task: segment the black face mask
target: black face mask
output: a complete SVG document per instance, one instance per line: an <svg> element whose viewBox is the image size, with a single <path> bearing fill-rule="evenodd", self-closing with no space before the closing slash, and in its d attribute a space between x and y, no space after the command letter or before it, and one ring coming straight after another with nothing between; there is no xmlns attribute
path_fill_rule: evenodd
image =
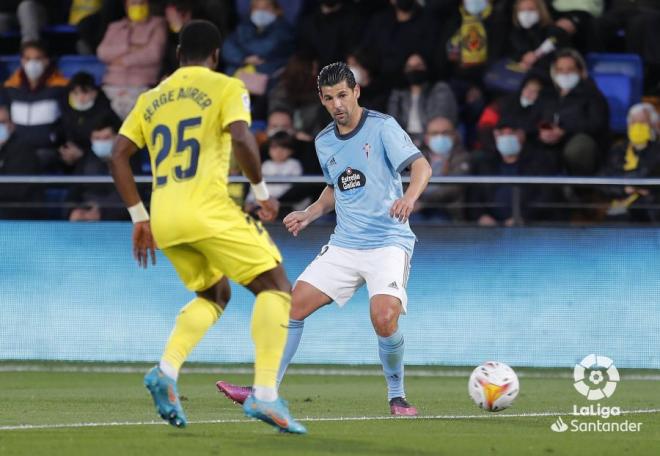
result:
<svg viewBox="0 0 660 456"><path fill-rule="evenodd" d="M411 11L415 8L416 4L416 0L397 0L396 3L396 8L402 11L407 12Z"/></svg>
<svg viewBox="0 0 660 456"><path fill-rule="evenodd" d="M427 70L411 70L404 73L406 78L410 85L420 85L424 83L428 80L428 75Z"/></svg>

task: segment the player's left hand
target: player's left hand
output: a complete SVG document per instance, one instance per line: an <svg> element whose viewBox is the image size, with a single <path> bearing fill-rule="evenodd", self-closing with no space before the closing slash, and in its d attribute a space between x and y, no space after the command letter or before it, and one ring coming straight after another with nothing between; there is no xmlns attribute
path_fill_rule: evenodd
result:
<svg viewBox="0 0 660 456"><path fill-rule="evenodd" d="M268 222L273 221L279 213L279 201L272 197L267 200L263 201L256 201L260 208L257 213L261 221Z"/></svg>
<svg viewBox="0 0 660 456"><path fill-rule="evenodd" d="M155 251L157 247L150 228L150 222L148 221L135 223L133 229L133 254L140 267L147 268L150 255L152 265L156 265L156 258Z"/></svg>
<svg viewBox="0 0 660 456"><path fill-rule="evenodd" d="M390 216L398 219L401 223L405 223L408 219L413 210L415 203L415 201L405 196L395 201L390 210Z"/></svg>

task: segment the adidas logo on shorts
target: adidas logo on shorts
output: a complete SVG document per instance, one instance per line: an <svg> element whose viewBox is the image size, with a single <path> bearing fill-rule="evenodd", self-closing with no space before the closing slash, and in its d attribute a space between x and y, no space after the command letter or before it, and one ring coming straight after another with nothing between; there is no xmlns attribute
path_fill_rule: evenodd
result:
<svg viewBox="0 0 660 456"><path fill-rule="evenodd" d="M391 282L388 286L390 288L396 289L398 290L399 288L396 282L397 281L395 281Z"/></svg>

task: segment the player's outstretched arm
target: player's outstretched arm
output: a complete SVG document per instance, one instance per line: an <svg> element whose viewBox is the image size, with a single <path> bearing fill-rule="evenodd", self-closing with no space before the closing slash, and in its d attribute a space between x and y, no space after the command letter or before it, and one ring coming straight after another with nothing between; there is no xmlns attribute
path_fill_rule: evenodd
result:
<svg viewBox="0 0 660 456"><path fill-rule="evenodd" d="M332 211L335 207L334 188L328 184L322 192L318 199L303 211L296 211L289 214L284 218L283 222L288 230L295 236L307 226L321 216Z"/></svg>
<svg viewBox="0 0 660 456"><path fill-rule="evenodd" d="M155 255L156 245L150 229L149 216L140 198L130 165L129 159L138 149L134 143L123 135L119 135L113 148L110 168L117 190L128 209L134 224L133 235L133 254L139 265L146 268L150 256L152 264L157 264Z"/></svg>
<svg viewBox="0 0 660 456"><path fill-rule="evenodd" d="M260 207L258 214L261 220L268 221L272 221L277 215L279 211L279 204L277 200L269 196L267 188L262 176L260 156L255 138L245 121L237 121L229 124L229 129L232 140L232 149L238 164L244 174L251 183L257 202Z"/></svg>
<svg viewBox="0 0 660 456"><path fill-rule="evenodd" d="M402 198L396 200L390 210L390 216L397 218L400 222L405 223L412 212L415 203L425 189L432 174L432 170L428 162L424 157L420 157L411 164L411 172L410 183Z"/></svg>

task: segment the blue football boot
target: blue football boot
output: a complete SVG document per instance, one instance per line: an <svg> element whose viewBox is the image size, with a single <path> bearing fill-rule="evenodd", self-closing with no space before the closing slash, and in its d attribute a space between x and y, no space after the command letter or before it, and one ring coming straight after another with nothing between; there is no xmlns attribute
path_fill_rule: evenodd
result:
<svg viewBox="0 0 660 456"><path fill-rule="evenodd" d="M307 433L306 428L292 418L289 412L287 402L280 398L271 402L258 400L251 394L242 405L246 416L258 419L267 423L275 427L281 432L299 434L303 434Z"/></svg>
<svg viewBox="0 0 660 456"><path fill-rule="evenodd" d="M144 376L144 384L151 394L158 413L161 417L172 425L180 428L185 427L187 423L187 419L180 403L177 388L176 381L164 374L157 365Z"/></svg>

